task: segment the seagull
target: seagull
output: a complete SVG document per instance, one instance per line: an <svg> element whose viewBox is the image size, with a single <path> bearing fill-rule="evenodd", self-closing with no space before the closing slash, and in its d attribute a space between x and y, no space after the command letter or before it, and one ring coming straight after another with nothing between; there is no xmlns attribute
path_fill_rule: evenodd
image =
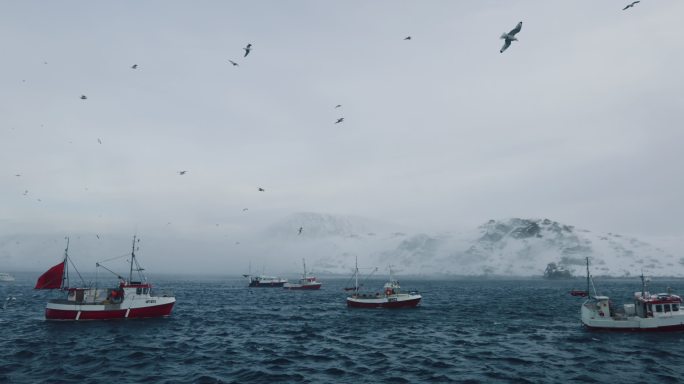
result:
<svg viewBox="0 0 684 384"><path fill-rule="evenodd" d="M187 171L185 170L181 171L176 172L180 175L183 175L187 173Z"/></svg>
<svg viewBox="0 0 684 384"><path fill-rule="evenodd" d="M263 192L266 190L262 188L260 187L259 186L258 191Z"/></svg>
<svg viewBox="0 0 684 384"><path fill-rule="evenodd" d="M623 8L623 11L628 9L632 7L638 3L640 3L640 1L633 1L632 3L628 5Z"/></svg>
<svg viewBox="0 0 684 384"><path fill-rule="evenodd" d="M131 69L136 69L139 67L137 66L139 65L135 64L131 66Z"/></svg>
<svg viewBox="0 0 684 384"><path fill-rule="evenodd" d="M250 43L244 48L243 48L245 51L244 57L246 57L250 52L252 48L251 49L252 44Z"/></svg>
<svg viewBox="0 0 684 384"><path fill-rule="evenodd" d="M342 123L344 120L343 116L342 118L337 119L337 122L336 120L335 124Z"/></svg>
<svg viewBox="0 0 684 384"><path fill-rule="evenodd" d="M21 177L21 174L15 174L15 177Z"/></svg>
<svg viewBox="0 0 684 384"><path fill-rule="evenodd" d="M81 95L80 99L85 100L87 99L87 96L85 95Z"/></svg>
<svg viewBox="0 0 684 384"><path fill-rule="evenodd" d="M303 230L303 227L300 226L298 230L298 235L301 235Z"/></svg>
<svg viewBox="0 0 684 384"><path fill-rule="evenodd" d="M97 239L100 239L99 235L97 233L96 235Z"/></svg>
<svg viewBox="0 0 684 384"><path fill-rule="evenodd" d="M249 209L247 208L243 208L242 211L246 211Z"/></svg>
<svg viewBox="0 0 684 384"><path fill-rule="evenodd" d="M227 60L234 66L239 66L239 64L231 60Z"/></svg>
<svg viewBox="0 0 684 384"><path fill-rule="evenodd" d="M411 40L411 36L408 36L403 39L404 40Z"/></svg>
<svg viewBox="0 0 684 384"><path fill-rule="evenodd" d="M517 24L517 25L514 29L507 33L503 33L500 38L505 40L505 42L502 48L501 47L500 53L503 53L510 45L512 41L517 41L517 38L514 36L519 32L520 32L522 25L522 21Z"/></svg>
<svg viewBox="0 0 684 384"><path fill-rule="evenodd" d="M99 144L102 144L102 142L100 138L97 139L97 140Z"/></svg>
<svg viewBox="0 0 684 384"><path fill-rule="evenodd" d="M23 194L25 197L27 195L29 191L27 190L25 190Z"/></svg>
<svg viewBox="0 0 684 384"><path fill-rule="evenodd" d="M335 108L339 108L343 106L340 104L339 104L335 106Z"/></svg>

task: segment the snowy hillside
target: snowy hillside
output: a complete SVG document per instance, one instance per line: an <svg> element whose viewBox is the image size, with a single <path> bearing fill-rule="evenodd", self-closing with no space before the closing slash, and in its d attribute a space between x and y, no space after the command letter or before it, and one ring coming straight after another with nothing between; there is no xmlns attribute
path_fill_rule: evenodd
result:
<svg viewBox="0 0 684 384"><path fill-rule="evenodd" d="M585 257L590 256L592 275L626 276L638 274L643 270L647 274L657 276L684 276L684 260L665 250L635 238L612 233L602 234L545 219L521 219L491 220L470 231L455 233L411 233L365 219L314 213L293 215L267 229L267 235L278 237L288 254L305 256L319 272L348 273L354 262L354 256L358 257L360 265L383 267L392 263L401 274L541 276L548 263L553 262L568 269L576 275L584 275ZM300 236L297 231L300 226L304 229Z"/></svg>

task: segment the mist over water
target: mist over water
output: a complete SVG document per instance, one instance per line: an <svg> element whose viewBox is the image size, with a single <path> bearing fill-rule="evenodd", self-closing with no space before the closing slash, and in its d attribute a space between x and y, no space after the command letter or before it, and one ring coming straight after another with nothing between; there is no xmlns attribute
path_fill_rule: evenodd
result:
<svg viewBox="0 0 684 384"><path fill-rule="evenodd" d="M85 322L48 322L43 319L44 305L50 293L33 291L34 276L21 274L14 283L0 284L1 297L13 295L18 299L0 312L1 340L0 381L8 383L156 382L163 383L246 383L272 382L295 383L337 382L342 383L375 382L467 382L478 383L505 382L677 382L684 372L680 363L684 355L680 348L684 333L650 334L590 332L579 326L580 299L568 295L569 289L582 287L583 280L551 281L536 279L504 280L405 280L398 276L403 288L422 290L424 298L418 308L402 310L363 310L347 308L343 288L348 279L326 279L321 291L301 292L278 289L248 289L244 279L165 277L152 282L160 289L173 289L178 301L171 317L165 319ZM637 279L597 281L597 288L619 304L639 288ZM684 288L680 280L652 281L653 292L670 285L676 293ZM368 289L380 289L384 280L376 279L365 282Z"/></svg>

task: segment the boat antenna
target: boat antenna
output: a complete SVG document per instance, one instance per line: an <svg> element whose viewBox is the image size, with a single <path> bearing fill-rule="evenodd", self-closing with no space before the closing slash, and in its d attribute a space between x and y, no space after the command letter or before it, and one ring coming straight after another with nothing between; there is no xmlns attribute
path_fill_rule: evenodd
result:
<svg viewBox="0 0 684 384"><path fill-rule="evenodd" d="M306 267L305 260L306 259L302 258L304 271L304 274L303 278L306 279L307 277Z"/></svg>

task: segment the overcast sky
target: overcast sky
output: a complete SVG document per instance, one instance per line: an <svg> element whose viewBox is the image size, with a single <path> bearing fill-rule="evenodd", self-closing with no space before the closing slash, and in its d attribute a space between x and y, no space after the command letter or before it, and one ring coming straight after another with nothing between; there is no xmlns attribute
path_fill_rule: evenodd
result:
<svg viewBox="0 0 684 384"><path fill-rule="evenodd" d="M492 218L543 217L597 231L676 237L684 235L683 180L684 43L681 37L683 0L643 1L625 12L621 8L630 1L253 1L164 1L7 1L0 3L0 249L18 236L45 234L56 238L83 233L129 236L136 232L162 238L170 249L188 247L189 238L215 236L231 244L243 234L254 233L293 212L320 212L367 217L427 231L473 227ZM15 247L1 255L11 267L44 265L45 251L22 264ZM524 24L516 42L502 55L500 35L520 22ZM243 47L250 42L254 50L245 58ZM127 242L113 245L125 253Z"/></svg>

